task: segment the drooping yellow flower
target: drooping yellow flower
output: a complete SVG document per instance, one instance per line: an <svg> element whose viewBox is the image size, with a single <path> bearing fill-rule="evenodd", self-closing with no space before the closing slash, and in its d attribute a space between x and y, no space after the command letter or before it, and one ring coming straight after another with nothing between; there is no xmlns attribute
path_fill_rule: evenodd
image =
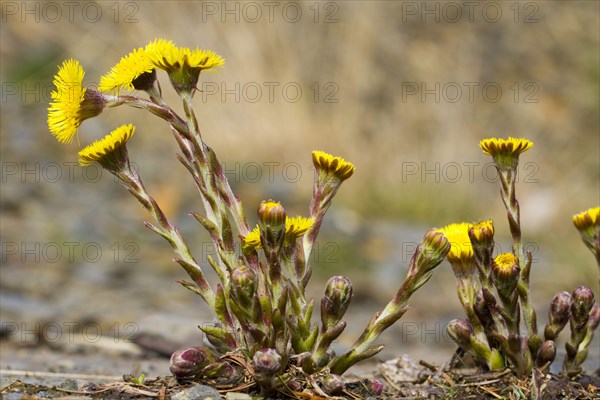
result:
<svg viewBox="0 0 600 400"><path fill-rule="evenodd" d="M345 180L352 176L355 170L355 166L349 162L340 157L333 156L330 154L316 150L312 152L313 164L318 171L322 171L326 174L331 174L336 177L341 181Z"/></svg>
<svg viewBox="0 0 600 400"><path fill-rule="evenodd" d="M533 143L527 139L510 137L506 139L491 138L480 141L480 146L485 154L491 155L498 166L502 168L515 168L518 163L519 155L533 147Z"/></svg>
<svg viewBox="0 0 600 400"><path fill-rule="evenodd" d="M463 222L464 223L457 223L448 225L442 228L438 229L447 239L451 246L450 250L447 255L448 260L454 265L456 263L472 263L474 258L473 248L468 233L469 229L473 226L472 224Z"/></svg>
<svg viewBox="0 0 600 400"><path fill-rule="evenodd" d="M71 143L82 121L100 114L104 106L104 99L98 92L91 90L86 90L82 85L83 80L85 73L79 62L74 59L70 59L63 62L53 82L56 88L51 94L52 100L48 109L48 126L50 131L57 139L60 143Z"/></svg>
<svg viewBox="0 0 600 400"><path fill-rule="evenodd" d="M163 39L157 39L147 45L145 49L149 57L156 67L160 68L169 72L175 69L187 68L201 70L206 70L224 65L224 59L213 51L196 48L194 51L188 48L181 48L176 46L170 41Z"/></svg>
<svg viewBox="0 0 600 400"><path fill-rule="evenodd" d="M155 67L146 50L142 48L135 49L123 58L113 67L109 73L101 77L99 85L99 90L103 92L117 91L122 88L128 90L138 89L145 90L145 82L139 82L149 80L152 85L154 74L153 73ZM149 79L144 79L146 77Z"/></svg>
<svg viewBox="0 0 600 400"><path fill-rule="evenodd" d="M580 213L573 216L573 222L576 228L580 231L584 231L594 227L600 224L600 205L599 207L591 208L585 211Z"/></svg>
<svg viewBox="0 0 600 400"><path fill-rule="evenodd" d="M120 126L103 138L94 142L83 149L78 153L80 166L87 166L97 161L103 166L109 169L113 169L121 164L126 158L126 153L125 144L134 135L135 127L131 124Z"/></svg>
<svg viewBox="0 0 600 400"><path fill-rule="evenodd" d="M163 39L157 39L147 45L145 49L149 57L155 66L164 70L168 73L171 83L178 94L183 95L190 96L194 94L199 77L201 71L210 69L224 65L224 59L213 51L196 48L195 50L177 47L170 41Z"/></svg>
<svg viewBox="0 0 600 400"><path fill-rule="evenodd" d="M293 239L296 239L302 236L311 228L314 223L313 219L300 216L292 217L293 218L287 217L286 220L286 236L287 236Z"/></svg>

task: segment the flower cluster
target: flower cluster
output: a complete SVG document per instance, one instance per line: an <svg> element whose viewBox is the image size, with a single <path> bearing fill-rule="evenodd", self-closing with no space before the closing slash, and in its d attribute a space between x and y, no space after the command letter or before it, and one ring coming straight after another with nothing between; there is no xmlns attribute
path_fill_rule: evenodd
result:
<svg viewBox="0 0 600 400"><path fill-rule="evenodd" d="M502 369L509 365L520 375L529 375L534 367L542 368L552 363L556 355L555 339L569 321L571 329L571 337L566 346L567 354L563 364L563 372L567 375L574 375L580 372L580 366L588 354L587 350L599 321L600 306L595 303L592 291L586 287L578 287L571 293L561 292L556 295L551 304L548 323L542 336L538 332L536 314L530 300L529 279L532 258L530 253L523 251L520 220L520 209L515 193L515 178L520 154L534 146L526 139L491 139L483 140L480 145L485 154L492 156L500 178L502 199L505 206L513 242L512 251L491 257L495 246L493 220L488 220L473 224L468 223L452 224L439 230L451 244L451 249L447 256L456 276L458 297L465 311L466 318L454 320L447 326L449 334L462 350L471 354L479 364L493 370ZM598 220L598 207L574 216L573 220L585 243L598 258L600 226ZM521 333L521 319L525 322L526 333Z"/></svg>
<svg viewBox="0 0 600 400"><path fill-rule="evenodd" d="M205 345L176 351L171 357L171 371L178 379L215 379L224 384L234 384L248 379L266 395L290 396L305 389L318 396L338 393L345 387L340 375L356 363L379 353L383 347L374 343L382 332L401 318L408 308L407 303L414 292L425 284L450 250L450 245L443 234L434 229L428 231L414 253L405 277L393 299L379 312L375 314L355 343L345 353L337 355L331 345L346 328L344 317L350 303L353 291L351 282L343 276L332 277L327 283L320 305L320 326L312 324L314 301L306 298L305 291L311 276L310 256L325 215L342 183L353 175L356 166L342 158L320 151L311 153L315 174L312 197L307 216L288 216L282 204L273 200L263 201L257 209L258 224L251 229L239 198L234 194L215 154L201 135L192 103L200 73L223 65L223 59L212 51L177 47L171 41L156 39L144 47L133 50L100 78L99 91L83 88L84 71L76 60L68 60L60 66L48 115L49 130L62 142L70 142L85 119L98 116L106 106L115 107L125 105L146 110L165 121L179 148L178 159L192 176L204 207L204 213L190 213L208 232L216 250L216 255L206 257L208 265L203 265L194 257L180 231L168 218L146 188L138 171L130 166L127 144L136 130L132 124L125 124L79 151L79 162L83 167L96 162L115 176L153 217L145 225L166 240L175 252L175 261L183 267L191 279L179 281L184 287L199 295L215 313L215 324L200 326L206 340ZM158 70L166 71L171 85L183 103L184 115L180 115L163 100ZM214 269L219 281L210 283L205 274L206 267ZM383 385L376 381L372 386L379 393ZM142 95L124 94L120 92L138 90Z"/></svg>

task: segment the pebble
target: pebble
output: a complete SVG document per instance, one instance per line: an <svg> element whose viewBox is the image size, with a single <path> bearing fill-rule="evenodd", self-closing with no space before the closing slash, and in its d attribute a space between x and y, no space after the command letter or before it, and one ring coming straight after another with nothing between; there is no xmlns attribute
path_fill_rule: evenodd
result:
<svg viewBox="0 0 600 400"><path fill-rule="evenodd" d="M226 400L252 400L252 398L250 395L243 393L238 393L228 392L226 396Z"/></svg>
<svg viewBox="0 0 600 400"><path fill-rule="evenodd" d="M172 396L172 400L221 400L221 396L217 390L209 386L203 385L197 385L179 392Z"/></svg>

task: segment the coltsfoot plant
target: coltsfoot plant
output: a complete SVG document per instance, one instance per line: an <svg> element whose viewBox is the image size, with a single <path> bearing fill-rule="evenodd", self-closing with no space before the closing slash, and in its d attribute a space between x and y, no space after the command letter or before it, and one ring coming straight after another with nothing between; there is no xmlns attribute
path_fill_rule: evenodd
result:
<svg viewBox="0 0 600 400"><path fill-rule="evenodd" d="M511 252L502 253L494 257L494 225L492 219L473 224L467 223L452 224L440 229L451 243L451 249L447 256L457 279L457 293L467 318L452 321L448 326L449 334L462 350L470 353L479 364L491 370L503 369L510 365L519 375L530 375L534 366L543 367L553 362L556 355L555 340L566 324L570 324L571 336L566 345L566 355L563 365L563 373L570 376L578 374L588 353L588 347L600 320L600 305L595 303L592 290L584 286L575 289L572 293L559 292L551 302L548 322L543 333L539 333L535 311L531 303L530 278L532 254L524 249L522 244L519 203L516 197L515 186L519 155L532 147L533 143L525 139L500 139L492 138L481 141L480 145L485 154L492 156L501 182L501 197L506 210L513 242ZM574 216L573 221L585 244L591 249L600 265L600 206ZM520 322L524 322L524 333Z"/></svg>
<svg viewBox="0 0 600 400"><path fill-rule="evenodd" d="M78 61L69 59L59 67L48 115L49 130L61 142L70 144L83 120L100 115L105 109L124 105L148 111L166 122L165 128L173 137L179 149L177 158L189 173L204 207L204 213L189 213L207 230L216 250L215 256L207 256L208 265L201 265L193 255L180 231L164 212L144 185L140 174L130 163L127 145L134 135L135 127L130 124L121 125L105 137L79 151L79 162L83 166L96 162L116 177L125 187L150 213L154 221L145 223L147 227L165 239L175 252L175 261L184 268L191 280L179 282L186 288L199 295L215 313L216 324L199 326L206 338L206 345L180 350L171 355L171 372L180 379L213 379L234 384L249 379L266 395L289 395L308 389L320 395L340 393L344 387L341 375L353 365L380 352L384 346L374 344L379 335L397 321L407 310L407 302L413 293L427 282L451 248L444 234L434 229L427 232L412 257L405 278L395 296L382 310L374 315L360 336L347 352L337 356L331 346L346 328L344 317L352 296L352 285L346 277L335 276L328 280L320 305L320 325L311 323L315 302L304 295L311 276L310 256L326 212L342 183L354 174L354 164L318 150L311 153L315 172L312 197L307 216L288 216L280 202L265 200L258 207L258 225L253 228L249 226L242 204L232 191L218 159L201 134L192 103L201 71L221 67L225 61L212 51L176 47L171 41L158 39L126 55L101 79L97 90L83 87L84 72ZM158 70L165 71L173 88L183 103L184 115L180 115L164 101L157 75ZM215 271L220 281L212 284L204 277L207 266ZM146 95L121 94L125 90ZM381 392L381 384L376 382L372 386ZM152 135L159 133L143 132L137 134Z"/></svg>

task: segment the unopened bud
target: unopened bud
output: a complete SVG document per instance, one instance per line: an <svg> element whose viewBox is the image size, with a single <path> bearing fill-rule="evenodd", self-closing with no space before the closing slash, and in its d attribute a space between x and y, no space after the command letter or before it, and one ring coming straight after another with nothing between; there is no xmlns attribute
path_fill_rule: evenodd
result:
<svg viewBox="0 0 600 400"><path fill-rule="evenodd" d="M548 317L549 322L545 329L544 333L546 340L555 339L565 326L570 317L571 303L571 296L567 291L563 291L556 294L551 302Z"/></svg>
<svg viewBox="0 0 600 400"><path fill-rule="evenodd" d="M271 375L276 374L281 368L282 357L273 349L268 348L259 350L254 354L253 359L253 366L255 371L260 374Z"/></svg>
<svg viewBox="0 0 600 400"><path fill-rule="evenodd" d="M538 349L536 359L536 363L539 368L547 364L551 364L554 360L556 355L556 343L552 340L548 340L543 342Z"/></svg>
<svg viewBox="0 0 600 400"><path fill-rule="evenodd" d="M422 270L416 272L424 274L432 270L442 262L450 250L451 245L443 233L435 229L430 229L424 236L416 251L415 260L412 264L413 268L419 268Z"/></svg>
<svg viewBox="0 0 600 400"><path fill-rule="evenodd" d="M342 392L344 388L344 382L340 375L333 374L329 374L322 380L322 384L321 388L322 388L324 392L330 395L334 395L338 394Z"/></svg>
<svg viewBox="0 0 600 400"><path fill-rule="evenodd" d="M378 396L383 392L384 386L382 382L377 379L372 379L370 382L370 387L374 394Z"/></svg>
<svg viewBox="0 0 600 400"><path fill-rule="evenodd" d="M172 374L178 378L190 378L196 376L210 363L214 361L214 358L208 350L200 347L193 347L177 351L172 354L170 361L170 370Z"/></svg>
<svg viewBox="0 0 600 400"><path fill-rule="evenodd" d="M455 319L450 321L447 327L448 333L453 340L464 350L470 348L471 338L473 334L473 330L471 324L465 320Z"/></svg>
<svg viewBox="0 0 600 400"><path fill-rule="evenodd" d="M267 242L262 244L271 249L276 249L280 247L284 237L286 220L286 213L281 204L272 200L270 200L261 202L258 212L258 220L262 239Z"/></svg>
<svg viewBox="0 0 600 400"><path fill-rule="evenodd" d="M585 320L587 324L587 322L591 310L594 304L594 295L591 289L582 285L574 290L571 297L572 299L571 313L574 319L579 322Z"/></svg>
<svg viewBox="0 0 600 400"><path fill-rule="evenodd" d="M589 314L588 325L589 328L590 326L591 331L594 331L598 326L600 322L600 304L596 303L592 308Z"/></svg>
<svg viewBox="0 0 600 400"><path fill-rule="evenodd" d="M333 276L327 282L324 296L321 302L321 318L323 327L328 328L337 324L341 319L345 313L349 305L353 292L353 288L349 279L343 276Z"/></svg>
<svg viewBox="0 0 600 400"><path fill-rule="evenodd" d="M242 304L240 305L248 306L253 304L253 300L256 293L257 282L255 273L251 269L243 265L234 269L231 274L231 278L230 282L234 296Z"/></svg>

